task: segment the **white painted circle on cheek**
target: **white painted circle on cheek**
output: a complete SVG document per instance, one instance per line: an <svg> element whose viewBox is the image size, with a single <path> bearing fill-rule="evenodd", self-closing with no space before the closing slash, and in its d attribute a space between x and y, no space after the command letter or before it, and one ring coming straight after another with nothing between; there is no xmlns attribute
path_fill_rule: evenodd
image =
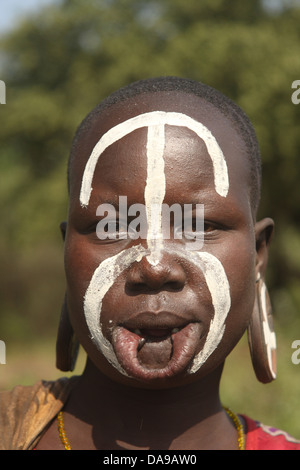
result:
<svg viewBox="0 0 300 470"><path fill-rule="evenodd" d="M115 355L112 345L104 336L102 331L101 318L102 301L105 295L112 286L119 275L136 261L140 261L148 252L140 245L139 245L123 251L112 257L108 258L101 263L95 271L85 294L84 301L84 313L88 328L93 342L111 364L124 375L128 375L121 367Z"/></svg>
<svg viewBox="0 0 300 470"><path fill-rule="evenodd" d="M94 274L85 295L84 304L84 311L86 320L92 339L98 350L100 350L109 362L122 374L127 375L120 365L118 360L114 352L112 345L103 335L101 323L101 314L102 302L105 295L112 286L117 278L124 270L128 268L135 262L138 262L149 253L140 245L124 251L113 257L108 258L99 265ZM225 329L225 323L231 304L229 283L223 267L220 261L211 254L203 252L202 253L179 250L168 253L185 258L199 268L202 272L211 295L214 313L203 349L197 355L194 359L188 373L194 373L198 371L217 347L222 339Z"/></svg>

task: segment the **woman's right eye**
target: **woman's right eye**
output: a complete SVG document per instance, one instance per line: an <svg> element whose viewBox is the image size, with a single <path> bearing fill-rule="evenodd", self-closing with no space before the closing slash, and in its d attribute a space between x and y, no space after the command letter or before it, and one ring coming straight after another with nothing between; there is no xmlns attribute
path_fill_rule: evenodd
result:
<svg viewBox="0 0 300 470"><path fill-rule="evenodd" d="M126 239L128 235L128 231L127 224L115 220L107 221L107 219L102 219L104 220L99 221L96 227L96 231L97 237L101 240L112 241L116 241Z"/></svg>

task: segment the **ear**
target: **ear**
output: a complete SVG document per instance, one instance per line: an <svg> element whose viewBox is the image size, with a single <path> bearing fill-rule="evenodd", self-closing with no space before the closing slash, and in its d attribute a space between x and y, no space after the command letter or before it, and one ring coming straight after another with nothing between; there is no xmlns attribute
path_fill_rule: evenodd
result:
<svg viewBox="0 0 300 470"><path fill-rule="evenodd" d="M274 231L274 221L270 218L265 218L255 224L256 246L256 279L263 278L265 277L265 275L268 259L268 253L269 245L271 241Z"/></svg>
<svg viewBox="0 0 300 470"><path fill-rule="evenodd" d="M67 223L68 222L64 221L60 223L60 229L62 236L64 242L65 240L66 233L67 227Z"/></svg>

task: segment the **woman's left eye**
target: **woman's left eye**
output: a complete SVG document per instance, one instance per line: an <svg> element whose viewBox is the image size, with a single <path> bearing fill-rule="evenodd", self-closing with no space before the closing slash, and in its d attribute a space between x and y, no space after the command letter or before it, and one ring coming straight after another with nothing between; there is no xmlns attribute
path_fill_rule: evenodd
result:
<svg viewBox="0 0 300 470"><path fill-rule="evenodd" d="M188 239L193 239L201 237L205 237L206 235L216 231L218 228L216 225L208 221L200 221L200 222L195 219L191 220L193 221L184 222L183 226L175 228L174 233L177 234L177 238L184 237Z"/></svg>
<svg viewBox="0 0 300 470"><path fill-rule="evenodd" d="M213 224L209 222L205 222L204 225L204 232L207 233L214 231L218 228Z"/></svg>

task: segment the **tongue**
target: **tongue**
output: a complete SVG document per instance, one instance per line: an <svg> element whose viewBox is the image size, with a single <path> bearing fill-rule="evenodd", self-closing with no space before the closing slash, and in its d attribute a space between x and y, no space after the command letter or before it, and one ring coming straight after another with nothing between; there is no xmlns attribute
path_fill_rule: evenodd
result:
<svg viewBox="0 0 300 470"><path fill-rule="evenodd" d="M187 370L193 358L195 357L201 336L202 328L199 323L191 323L178 332L167 337L157 337L147 341L137 334L122 327L118 327L114 330L112 341L116 356L120 364L129 376L134 377L143 381L170 377Z"/></svg>
<svg viewBox="0 0 300 470"><path fill-rule="evenodd" d="M144 366L149 369L159 369L167 366L171 358L172 352L172 345L171 338L170 337L159 340L151 340L146 342L137 353L137 357L140 363Z"/></svg>

